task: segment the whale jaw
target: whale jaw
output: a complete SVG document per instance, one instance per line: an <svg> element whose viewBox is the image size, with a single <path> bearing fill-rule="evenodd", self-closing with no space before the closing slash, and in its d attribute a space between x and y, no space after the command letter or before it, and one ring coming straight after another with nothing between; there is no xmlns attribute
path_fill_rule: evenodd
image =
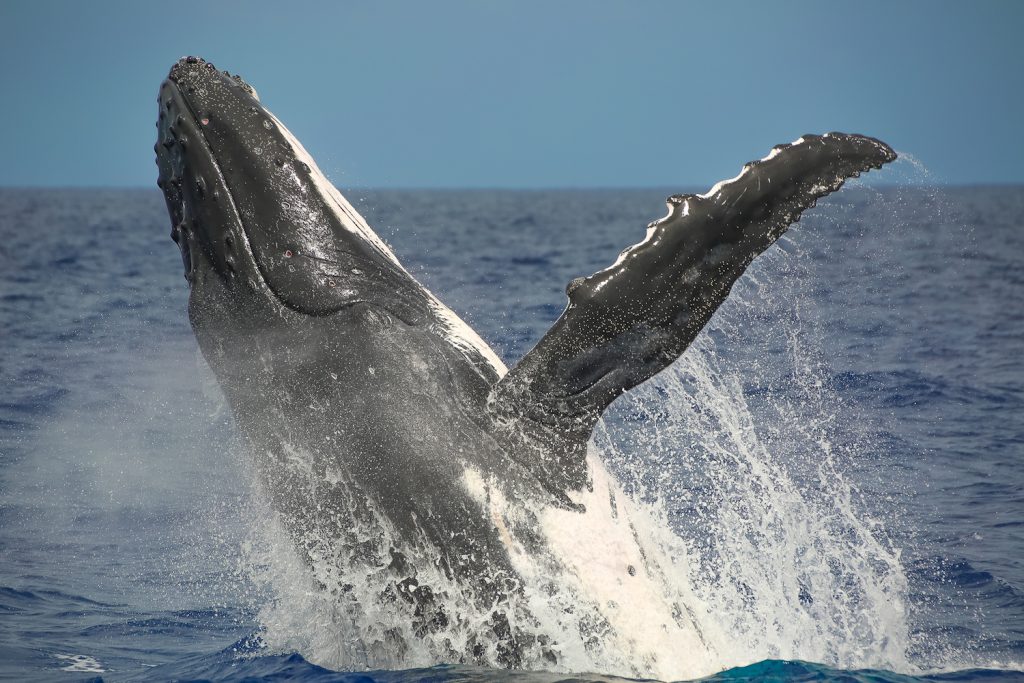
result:
<svg viewBox="0 0 1024 683"><path fill-rule="evenodd" d="M417 284L355 210L326 179L289 130L260 102L250 85L198 58L190 57L175 63L160 90L157 145L158 185L163 191L172 223L172 236L179 245L190 284L198 277L214 275L230 288L235 281L270 293L282 305L307 315L327 315L359 302L391 298L394 311L406 318L424 317L429 310Z"/></svg>

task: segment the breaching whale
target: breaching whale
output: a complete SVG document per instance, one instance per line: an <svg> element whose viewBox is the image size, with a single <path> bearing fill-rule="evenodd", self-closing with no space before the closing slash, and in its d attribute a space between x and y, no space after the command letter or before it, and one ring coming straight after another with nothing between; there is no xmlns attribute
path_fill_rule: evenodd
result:
<svg viewBox="0 0 1024 683"><path fill-rule="evenodd" d="M434 638L436 659L530 667L565 661L576 646L597 650L616 639L642 642L622 668L638 675L665 670L699 672L709 623L663 590L664 568L645 548L617 483L586 450L589 437L603 411L620 395L673 363L699 333L749 264L820 198L839 189L845 180L895 159L895 153L878 139L846 134L807 135L744 166L740 174L700 195L669 196L667 216L649 224L645 240L624 250L610 267L568 283L566 310L532 350L510 371L479 336L411 276L246 82L190 56L176 63L160 89L157 152L159 179L190 288L188 314L200 348L227 398L265 493L320 589L365 612L392 611L407 623L368 634L366 640L399 653L408 637ZM569 626L557 634L546 633L536 613L550 607ZM637 609L658 633L634 633ZM356 587L373 584L356 599Z"/></svg>

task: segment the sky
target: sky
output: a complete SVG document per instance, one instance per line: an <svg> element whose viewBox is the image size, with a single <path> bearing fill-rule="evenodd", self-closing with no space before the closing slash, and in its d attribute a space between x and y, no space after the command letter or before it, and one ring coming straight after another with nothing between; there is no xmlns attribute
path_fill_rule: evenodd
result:
<svg viewBox="0 0 1024 683"><path fill-rule="evenodd" d="M0 186L154 186L155 95L171 64L182 55L197 54L244 78L258 90L263 102L295 133L333 181L343 187L702 187L736 174L743 163L805 133L838 130L877 136L928 169L917 181L954 184L1024 183L1024 0L931 0L634 2L553 0L400 2L380 1L201 2L0 0Z"/></svg>

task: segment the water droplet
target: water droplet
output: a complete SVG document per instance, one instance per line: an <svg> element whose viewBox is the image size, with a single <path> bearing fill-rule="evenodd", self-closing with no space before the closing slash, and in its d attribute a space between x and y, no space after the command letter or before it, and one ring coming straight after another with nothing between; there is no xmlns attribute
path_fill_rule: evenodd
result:
<svg viewBox="0 0 1024 683"><path fill-rule="evenodd" d="M327 285L330 287L334 287L337 285L336 284L335 280L331 279L328 279L327 281Z"/></svg>
<svg viewBox="0 0 1024 683"><path fill-rule="evenodd" d="M269 130L273 128L273 124L268 120L264 120L263 123L264 128L268 129Z"/></svg>
<svg viewBox="0 0 1024 683"><path fill-rule="evenodd" d="M361 275L362 271L360 269L356 268L351 268L350 272L355 275Z"/></svg>
<svg viewBox="0 0 1024 683"><path fill-rule="evenodd" d="M294 255L293 254L292 250L289 249L284 252L284 257L286 258L290 258Z"/></svg>
<svg viewBox="0 0 1024 683"><path fill-rule="evenodd" d="M368 368L369 374L374 375L375 375L375 368L371 366L371 367Z"/></svg>
<svg viewBox="0 0 1024 683"><path fill-rule="evenodd" d="M262 148L258 147L257 147L253 150L256 155L262 155L263 151Z"/></svg>

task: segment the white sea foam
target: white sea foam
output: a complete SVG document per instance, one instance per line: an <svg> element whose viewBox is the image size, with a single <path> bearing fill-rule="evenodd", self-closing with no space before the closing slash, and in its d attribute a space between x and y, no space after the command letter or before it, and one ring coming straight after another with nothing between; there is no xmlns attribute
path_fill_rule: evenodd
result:
<svg viewBox="0 0 1024 683"><path fill-rule="evenodd" d="M874 667L908 672L907 576L882 520L874 517L846 473L853 446L837 440L835 426L844 407L829 388L819 345L808 331L798 299L781 305L792 292L772 281L763 289L779 293L784 324L766 334L787 352L773 361L729 359L719 348L720 340L752 341L740 322L745 308L765 305L760 286L773 278L756 266L683 359L651 382L625 395L598 428L588 454L594 487L573 497L587 508L585 514L554 508L527 510L478 472L468 469L462 480L496 526L522 584L502 608L517 633L544 636L524 646L521 667L569 672L590 671L637 677L690 678L766 659L802 659L844 668ZM449 622L429 629L418 625L412 601L386 598L396 579L382 565L362 564L331 538L307 539L307 546L317 549L310 565L300 560L281 524L262 527L249 548L254 574L276 597L261 609L262 641L272 650L297 650L312 661L337 669L416 667L457 660L476 647L478 662L501 666L500 643L486 610L442 572L430 550L414 553L417 583L439 595ZM381 550L400 546L382 514L353 533ZM790 390L786 398L768 396L755 405L746 384L766 384L772 375L784 376ZM550 551L533 554L520 546L511 528L532 524ZM768 261L788 258L780 249Z"/></svg>
<svg viewBox="0 0 1024 683"><path fill-rule="evenodd" d="M625 453L607 429L599 432L589 454L594 490L574 495L586 514L553 508L540 510L538 528L551 552L531 555L506 530L530 517L472 469L463 480L501 530L522 585L518 596L503 608L515 627L525 633L544 634L558 664L545 658L545 647L526 648L523 667L670 679L695 677L769 658L811 660L845 668L874 667L907 671L906 580L897 550L889 546L881 523L863 517L856 490L847 483L823 425L810 425L805 435L821 458L810 481L796 477L782 458L763 443L737 376L718 362L713 342L706 337L685 360L630 400L661 415L646 438L636 438ZM456 658L477 644L485 646L484 663L501 664L489 615L437 568L437 559L423 553L416 560L417 581L444 597L449 626L427 633L416 630L411 602L380 600L395 578L381 569L361 566L342 552L322 554L310 567L296 557L290 537L272 526L263 536L257 565L277 599L261 611L264 643L275 650L297 650L313 661L335 669L427 666ZM686 447L691 452L668 477L627 494L602 462L631 464L634 478L651 480L659 461ZM688 530L674 527L670 508L682 499L672 487L700 486L704 511ZM382 517L363 533L383 547L398 545ZM317 539L306 545L329 549L336 539ZM699 466L705 468L688 479L678 472Z"/></svg>
<svg viewBox="0 0 1024 683"><path fill-rule="evenodd" d="M63 671L78 673L103 673L107 670L102 666L98 660L91 656L79 654L55 654L55 658L66 664L59 668Z"/></svg>
<svg viewBox="0 0 1024 683"><path fill-rule="evenodd" d="M700 495L695 516L681 532L691 540L696 562L685 579L718 628L719 640L709 639L718 669L769 659L804 659L847 668L874 667L905 671L911 668L905 656L909 642L905 604L907 585L898 550L889 546L880 522L863 518L855 489L847 482L832 455L830 441L813 426L806 435L820 440L808 444L821 456L815 472L795 478L783 454L773 452L763 442L738 377L722 370L704 339L704 347L659 379L657 391L667 403L648 446L669 451L663 457L679 456L678 449L690 451L682 470L694 472L689 481L672 472L654 486L661 505L685 503ZM616 448L606 439L605 448Z"/></svg>

